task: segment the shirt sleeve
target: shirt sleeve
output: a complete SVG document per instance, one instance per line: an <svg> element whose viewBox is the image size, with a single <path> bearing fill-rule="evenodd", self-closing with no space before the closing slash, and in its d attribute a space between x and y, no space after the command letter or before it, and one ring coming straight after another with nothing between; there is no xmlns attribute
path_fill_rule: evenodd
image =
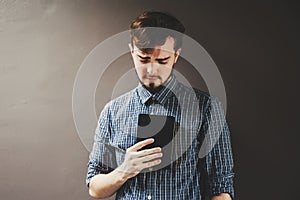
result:
<svg viewBox="0 0 300 200"><path fill-rule="evenodd" d="M109 107L110 106L106 105L100 115L94 137L94 141L92 150L90 153L89 157L89 161L87 165L88 170L87 168L86 184L89 188L89 184L92 177L96 175L101 173L105 174L110 172L114 169L116 168L115 154L114 149L110 148L109 147L108 142L111 135L110 122L110 116Z"/></svg>
<svg viewBox="0 0 300 200"><path fill-rule="evenodd" d="M202 154L203 159L203 169L206 185L206 194L210 197L222 193L229 193L233 200L234 196L233 177L234 177L233 166L233 158L231 145L230 138L230 133L220 101L216 97L211 97L206 110L203 123L201 130L202 134L205 136L201 147L200 154ZM204 146L204 150L202 149Z"/></svg>

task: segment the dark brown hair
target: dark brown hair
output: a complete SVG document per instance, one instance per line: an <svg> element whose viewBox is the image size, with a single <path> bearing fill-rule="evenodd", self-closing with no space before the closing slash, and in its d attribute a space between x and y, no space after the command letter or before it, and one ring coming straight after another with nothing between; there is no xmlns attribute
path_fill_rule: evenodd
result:
<svg viewBox="0 0 300 200"><path fill-rule="evenodd" d="M160 46L164 44L168 36L174 38L175 42L174 50L177 51L182 45L182 34L184 33L185 29L182 23L177 19L173 16L167 13L160 12L154 11L146 11L133 20L130 26L131 34L131 43L133 47L133 43L141 50L147 53L151 52L155 46Z"/></svg>

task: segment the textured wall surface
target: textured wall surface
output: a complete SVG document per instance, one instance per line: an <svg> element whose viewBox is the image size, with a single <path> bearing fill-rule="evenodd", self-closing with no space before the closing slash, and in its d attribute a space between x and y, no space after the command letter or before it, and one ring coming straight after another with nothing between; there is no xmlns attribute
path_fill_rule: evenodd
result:
<svg viewBox="0 0 300 200"><path fill-rule="evenodd" d="M199 1L186 1L180 4L173 1L125 1L67 0L0 0L0 199L11 200L24 199L67 200L90 199L85 183L86 167L89 153L80 140L74 124L72 112L72 91L76 74L83 60L96 45L107 38L127 29L130 21L144 10L161 10L171 12L186 24L187 34L199 42L210 54L219 68L226 86L228 110L227 116L232 132L232 139L236 165L236 191L237 199L292 199L296 190L296 183L298 175L294 172L299 168L296 152L297 139L296 134L299 130L296 117L299 106L295 105L299 96L296 87L298 86L299 60L296 56L299 48L299 28L297 21L299 14L295 5L265 1L255 1L251 3L195 3ZM114 62L111 69L103 78L97 88L96 101L97 115L109 99L116 80L115 73L120 73L120 68L129 69L132 65L129 55L124 55ZM182 60L180 70L188 76L195 85L205 88L200 79L183 70L186 63Z"/></svg>

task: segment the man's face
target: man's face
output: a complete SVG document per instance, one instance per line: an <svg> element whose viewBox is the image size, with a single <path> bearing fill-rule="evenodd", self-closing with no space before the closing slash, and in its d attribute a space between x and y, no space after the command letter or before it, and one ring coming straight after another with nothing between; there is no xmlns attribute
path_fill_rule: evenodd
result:
<svg viewBox="0 0 300 200"><path fill-rule="evenodd" d="M151 53L146 53L142 51L135 46L131 47L131 52L135 67L139 80L148 88L156 88L168 81L173 68L173 66L176 62L179 56L181 49L178 49L175 53L174 48L175 43L174 38L168 37L165 42L162 46L156 46Z"/></svg>

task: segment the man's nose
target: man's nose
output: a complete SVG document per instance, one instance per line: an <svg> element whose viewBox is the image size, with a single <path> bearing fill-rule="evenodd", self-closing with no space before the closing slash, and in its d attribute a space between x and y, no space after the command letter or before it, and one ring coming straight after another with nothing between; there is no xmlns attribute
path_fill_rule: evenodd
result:
<svg viewBox="0 0 300 200"><path fill-rule="evenodd" d="M152 73L153 71L153 64L151 63L147 65L147 73Z"/></svg>
<svg viewBox="0 0 300 200"><path fill-rule="evenodd" d="M157 66L156 67L154 63L149 63L147 66L147 73L151 73L150 74L155 72L155 70Z"/></svg>

